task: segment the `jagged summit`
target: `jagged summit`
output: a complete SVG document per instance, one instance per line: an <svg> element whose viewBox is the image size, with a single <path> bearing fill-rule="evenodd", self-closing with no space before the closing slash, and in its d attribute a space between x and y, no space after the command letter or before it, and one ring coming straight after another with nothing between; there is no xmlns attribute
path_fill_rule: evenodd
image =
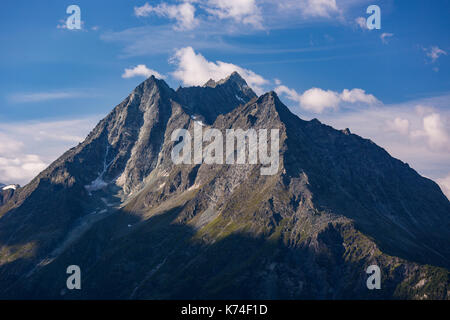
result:
<svg viewBox="0 0 450 320"><path fill-rule="evenodd" d="M174 92L174 91L163 79L159 79L157 78L153 75L151 75L151 76L142 82L136 87L134 91L138 90L142 90L146 88L153 88L154 86L160 90L162 90L166 92Z"/></svg>
<svg viewBox="0 0 450 320"><path fill-rule="evenodd" d="M231 75L217 82L211 79L203 87L192 87L178 88L176 92L178 100L182 105L186 106L189 111L194 114L200 114L204 117L205 121L209 124L213 123L217 116L229 112L238 106L246 103L256 97L254 91L249 87L245 81L237 72L233 72Z"/></svg>
<svg viewBox="0 0 450 320"><path fill-rule="evenodd" d="M227 77L226 78L219 81L218 84L222 84L227 82L244 83L246 84L246 82L242 77L237 71L234 71Z"/></svg>
<svg viewBox="0 0 450 320"><path fill-rule="evenodd" d="M203 86L204 87L208 87L215 88L217 84L213 79L209 79Z"/></svg>
<svg viewBox="0 0 450 320"><path fill-rule="evenodd" d="M433 181L426 179L373 143L347 131L339 131L316 120L304 121L290 112L273 91L257 97L237 72L226 78L201 87L172 89L162 80L151 77L140 84L97 125L82 143L66 152L27 185L13 193L9 189L0 213L0 298L194 299L313 299L448 298L448 269L450 265L450 203ZM261 164L218 164L196 163L175 165L171 158L173 148L172 133L181 128L192 131L200 122L203 131L211 127L225 133L228 129L279 129L279 164L273 175L260 175ZM85 280L82 291L66 291L66 267L72 264L80 265ZM366 290L366 266L377 264L383 272L383 290Z"/></svg>
<svg viewBox="0 0 450 320"><path fill-rule="evenodd" d="M209 87L214 88L219 85L222 85L228 83L235 83L241 86L247 86L246 82L240 75L237 71L234 71L228 76L224 78L217 81L210 79L202 86L205 87Z"/></svg>

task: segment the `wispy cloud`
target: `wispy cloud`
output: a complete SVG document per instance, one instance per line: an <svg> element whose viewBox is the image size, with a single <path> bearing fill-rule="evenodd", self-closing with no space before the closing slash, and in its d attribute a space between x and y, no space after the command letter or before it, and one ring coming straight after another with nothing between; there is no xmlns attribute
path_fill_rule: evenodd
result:
<svg viewBox="0 0 450 320"><path fill-rule="evenodd" d="M423 49L425 52L427 57L430 58L431 62L431 63L435 63L438 59L439 57L443 55L447 55L447 52L443 50L437 46L432 46L428 48L423 48Z"/></svg>
<svg viewBox="0 0 450 320"><path fill-rule="evenodd" d="M135 15L138 17L146 17L151 14L155 14L161 17L165 17L176 20L177 23L174 27L174 29L179 30L191 30L197 26L199 22L195 15L196 8L192 4L187 2L176 5L170 5L164 2L154 6L150 5L146 2L143 6L134 8Z"/></svg>
<svg viewBox="0 0 450 320"><path fill-rule="evenodd" d="M127 68L125 69L123 75L122 73L122 78L130 78L138 76L142 76L147 78L153 75L154 76L159 79L164 79L165 77L158 72L154 70L149 68L145 65L144 64L140 64L133 68Z"/></svg>
<svg viewBox="0 0 450 320"><path fill-rule="evenodd" d="M304 1L299 1L299 3L305 16L320 17L329 17L340 12L340 10L337 5L336 0L308 0Z"/></svg>
<svg viewBox="0 0 450 320"><path fill-rule="evenodd" d="M202 5L205 10L212 15L220 19L231 19L236 22L251 25L258 29L263 29L261 10L258 6L256 0L210 0L208 1L203 1Z"/></svg>
<svg viewBox="0 0 450 320"><path fill-rule="evenodd" d="M31 121L11 123L12 122L0 123L0 182L5 183L18 183L22 185L27 183L50 164L71 147L82 141L102 116L91 116L93 117L70 120Z"/></svg>
<svg viewBox="0 0 450 320"><path fill-rule="evenodd" d="M86 92L74 91L54 91L52 92L40 92L22 93L18 93L12 94L8 97L11 102L18 103L27 103L47 101L54 100L67 99L87 97L92 96Z"/></svg>
<svg viewBox="0 0 450 320"><path fill-rule="evenodd" d="M102 40L108 42L117 43L123 46L121 57L127 57L142 56L173 53L174 49L188 46L192 46L199 50L204 49L210 49L224 51L238 51L239 47L224 40L224 35L231 33L234 26L220 26L215 22L209 22L203 24L193 32L184 30L175 33L171 25L160 25L132 28L117 32L107 32L101 35Z"/></svg>
<svg viewBox="0 0 450 320"><path fill-rule="evenodd" d="M385 44L387 44L389 42L389 38L393 37L395 35L392 33L382 33L380 36L381 41Z"/></svg>
<svg viewBox="0 0 450 320"><path fill-rule="evenodd" d="M368 30L367 25L367 23L366 18L362 17L357 17L355 20L356 25L360 27L360 28L364 30Z"/></svg>
<svg viewBox="0 0 450 320"><path fill-rule="evenodd" d="M173 52L173 49L191 46L199 50L207 49L242 53L253 49L231 41L229 37L259 34L272 30L298 27L302 25L308 26L316 20L335 22L337 18L340 22L344 22L343 14L367 0L349 0L337 2L333 0L287 0L282 2L273 0L197 0L195 1L181 1L175 4L164 2L154 5L148 2L141 6L134 8L134 14L140 18L151 19L152 14L167 19L166 23L149 25L125 29L121 31L106 32L101 35L101 40L122 44L124 48L121 57L152 55ZM190 14L176 14L185 3L193 7Z"/></svg>

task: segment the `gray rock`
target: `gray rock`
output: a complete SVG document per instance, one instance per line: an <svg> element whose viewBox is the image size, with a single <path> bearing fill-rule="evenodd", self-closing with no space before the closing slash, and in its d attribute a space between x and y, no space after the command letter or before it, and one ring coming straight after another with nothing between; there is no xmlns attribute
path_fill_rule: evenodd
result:
<svg viewBox="0 0 450 320"><path fill-rule="evenodd" d="M273 91L258 97L236 72L219 82L211 80L201 87L180 88L174 92L164 81L151 77L139 85L133 92L93 129L84 142L66 152L27 185L19 189L0 209L0 298L103 298L170 299L225 298L322 299L326 298L385 299L448 299L448 270L450 266L450 204L437 185L370 141L353 134L347 129L338 131L315 120L305 121L292 114ZM175 129L184 128L192 131L196 120L225 133L227 129L280 129L280 165L276 175L266 176L260 174L261 164L224 165L210 164L174 165L170 155L174 144L170 138ZM65 286L65 267L76 263L83 269L83 292L68 291L60 295ZM382 269L382 290L367 290L365 269L375 263Z"/></svg>

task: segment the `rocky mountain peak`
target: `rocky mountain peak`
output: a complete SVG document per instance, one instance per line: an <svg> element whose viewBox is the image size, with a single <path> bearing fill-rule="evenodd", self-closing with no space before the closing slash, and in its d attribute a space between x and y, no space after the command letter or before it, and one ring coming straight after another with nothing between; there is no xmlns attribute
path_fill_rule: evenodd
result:
<svg viewBox="0 0 450 320"><path fill-rule="evenodd" d="M148 98L156 94L165 96L170 97L174 94L174 90L168 86L168 85L165 81L161 79L157 79L154 75L152 75L136 87L133 91L132 95L138 95L144 98Z"/></svg>
<svg viewBox="0 0 450 320"><path fill-rule="evenodd" d="M227 77L223 79L218 81L217 84L231 83L235 83L239 85L247 85L246 81L245 81L237 71L234 71Z"/></svg>
<svg viewBox="0 0 450 320"><path fill-rule="evenodd" d="M214 88L219 85L228 84L234 83L235 84L241 87L248 86L246 82L237 71L233 71L230 75L223 79L216 81L212 79L210 79L202 86L205 87L209 87Z"/></svg>
<svg viewBox="0 0 450 320"><path fill-rule="evenodd" d="M218 115L228 113L239 105L243 105L257 96L241 76L236 71L228 77L217 82L211 79L203 87L195 87L179 88L176 92L177 96L176 99L186 110L190 114L198 114L202 116L208 124L213 124Z"/></svg>
<svg viewBox="0 0 450 320"><path fill-rule="evenodd" d="M258 97L236 71L221 81L210 80L203 86L172 89L163 81L152 76L140 84L96 126L84 142L66 152L26 186L2 196L7 202L0 209L0 298L61 298L62 291L68 298L287 298L359 298L366 299L427 296L446 298L450 250L450 204L435 183L423 177L373 143L346 130L340 131L314 120L304 121L289 111L273 90ZM174 146L171 133L180 128L192 130L200 124L203 130L213 128L225 133L229 128L246 130L279 129L279 160L272 175L261 175L262 163L222 164L200 162L175 164L170 156ZM80 293L63 291L66 282L64 265L79 264L88 279ZM383 292L368 291L364 280L366 267L376 263L383 271ZM417 287L423 278L431 285Z"/></svg>
<svg viewBox="0 0 450 320"><path fill-rule="evenodd" d="M213 79L209 79L203 86L204 87L208 87L215 88L217 84Z"/></svg>

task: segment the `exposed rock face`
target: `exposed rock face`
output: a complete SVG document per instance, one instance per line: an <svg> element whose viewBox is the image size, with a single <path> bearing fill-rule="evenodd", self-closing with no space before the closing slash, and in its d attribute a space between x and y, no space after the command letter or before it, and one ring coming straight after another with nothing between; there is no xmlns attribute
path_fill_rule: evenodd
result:
<svg viewBox="0 0 450 320"><path fill-rule="evenodd" d="M8 201L10 200L18 188L20 188L20 186L15 184L13 185L7 185L0 183L0 206L4 205Z"/></svg>
<svg viewBox="0 0 450 320"><path fill-rule="evenodd" d="M174 92L165 82L152 77L143 82L92 131L83 143L68 151L26 186L20 189L0 210L0 297L27 298L264 298L312 299L337 298L425 298L448 299L448 269L450 265L450 203L434 182L420 176L406 164L391 157L385 150L347 130L338 131L315 120L303 121L288 110L273 91L257 97L236 72L220 82L210 80L202 87L181 88ZM227 129L280 129L280 163L276 175L260 175L261 165L174 164L171 159L173 131L182 127L192 132L195 122L202 122L204 128L216 128L225 133ZM66 267L72 264L80 265L84 279L81 291L66 290ZM382 290L367 290L365 268L375 263L382 269Z"/></svg>

